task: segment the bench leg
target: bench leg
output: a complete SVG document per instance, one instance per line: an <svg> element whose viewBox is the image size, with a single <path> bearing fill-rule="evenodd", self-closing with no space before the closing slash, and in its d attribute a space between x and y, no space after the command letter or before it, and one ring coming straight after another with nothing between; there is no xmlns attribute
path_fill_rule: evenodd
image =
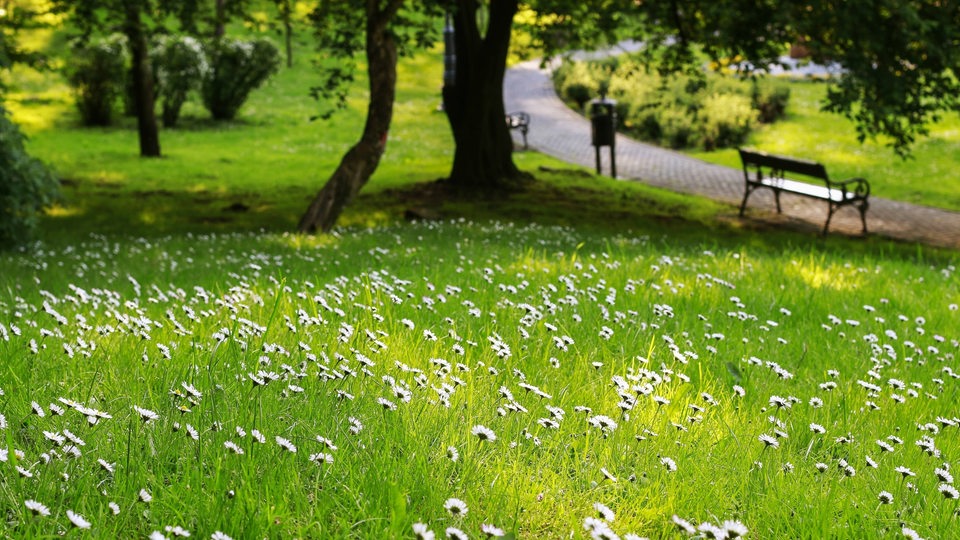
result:
<svg viewBox="0 0 960 540"><path fill-rule="evenodd" d="M782 213L780 199L780 190L776 189L774 191L776 206L778 214Z"/></svg>
<svg viewBox="0 0 960 540"><path fill-rule="evenodd" d="M752 190L748 185L745 189L744 195L739 211L739 217L743 217L746 204L749 196L752 192Z"/></svg>
<svg viewBox="0 0 960 540"><path fill-rule="evenodd" d="M832 217L836 210L835 206L830 202L829 209L827 219L824 227L822 233L823 237L827 235L829 227Z"/></svg>
<svg viewBox="0 0 960 540"><path fill-rule="evenodd" d="M868 233L867 226L865 215L869 205L865 200L863 204L859 205L859 209L861 216L862 225L863 229L862 228L862 233L865 237Z"/></svg>

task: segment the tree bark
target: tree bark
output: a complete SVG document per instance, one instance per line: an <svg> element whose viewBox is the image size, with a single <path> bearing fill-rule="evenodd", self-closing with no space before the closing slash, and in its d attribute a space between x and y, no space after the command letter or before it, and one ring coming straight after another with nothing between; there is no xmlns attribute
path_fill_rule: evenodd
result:
<svg viewBox="0 0 960 540"><path fill-rule="evenodd" d="M155 108L154 83L148 55L148 47L146 33L141 19L140 2L132 0L128 0L125 4L125 19L124 30L130 46L132 61L130 75L132 82L134 103L137 119L140 150L141 157L160 157L161 153Z"/></svg>
<svg viewBox="0 0 960 540"><path fill-rule="evenodd" d="M294 5L292 5L293 0L283 0L281 8L281 15L284 28L284 32L286 55L286 64L288 68L293 67L293 49L292 45L293 35L293 25L292 16L293 18Z"/></svg>
<svg viewBox="0 0 960 540"><path fill-rule="evenodd" d="M318 230L326 232L333 227L345 207L368 181L376 169L384 152L395 99L397 72L397 45L389 30L389 24L404 0L392 0L382 9L378 8L378 0L366 0L366 55L368 66L370 97L364 129L360 140L345 154L336 170L309 206L297 227L301 233L312 233Z"/></svg>
<svg viewBox="0 0 960 540"><path fill-rule="evenodd" d="M220 39L225 35L226 13L226 5L225 7L226 0L215 0L214 29L213 35L214 39Z"/></svg>
<svg viewBox="0 0 960 540"><path fill-rule="evenodd" d="M513 18L518 8L518 0L497 0L488 4L489 13L486 33L481 33L477 19L478 2L474 0L458 0L454 18L456 61L455 86L444 88L444 101L455 142L454 160L449 179L450 184L461 191L495 192L523 177L512 158L513 144L505 119L506 113L503 98L503 84Z"/></svg>

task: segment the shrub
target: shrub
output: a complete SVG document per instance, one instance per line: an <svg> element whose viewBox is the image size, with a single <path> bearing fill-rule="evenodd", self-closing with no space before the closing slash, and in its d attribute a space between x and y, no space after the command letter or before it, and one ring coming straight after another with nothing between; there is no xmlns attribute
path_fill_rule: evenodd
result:
<svg viewBox="0 0 960 540"><path fill-rule="evenodd" d="M575 102L579 109L583 110L586 104L595 93L593 89L586 84L577 82L577 83L568 84L564 90L564 96L567 100Z"/></svg>
<svg viewBox="0 0 960 540"><path fill-rule="evenodd" d="M790 97L790 88L784 84L760 84L758 83L753 86L752 100L754 108L758 110L759 114L759 121L763 123L771 123L783 117Z"/></svg>
<svg viewBox="0 0 960 540"><path fill-rule="evenodd" d="M179 117L180 111L190 92L200 88L201 82L209 70L209 65L202 46L195 38L188 36L158 36L151 51L151 58L155 73L156 94L162 105L162 120L165 127L174 127Z"/></svg>
<svg viewBox="0 0 960 540"><path fill-rule="evenodd" d="M74 90L76 103L83 126L105 126L111 124L114 103L126 87L126 38L118 33L93 43L75 47L73 57L67 69L66 78Z"/></svg>
<svg viewBox="0 0 960 540"><path fill-rule="evenodd" d="M738 146L744 142L749 134L757 117L757 112L753 109L749 98L735 94L712 94L703 100L703 105L699 113L702 124L702 142L705 149L710 150L722 147Z"/></svg>
<svg viewBox="0 0 960 540"><path fill-rule="evenodd" d="M564 61L554 73L554 81L560 96L569 102L576 103L577 107L582 111L589 100L597 96L598 83L590 65L582 62L576 62Z"/></svg>
<svg viewBox="0 0 960 540"><path fill-rule="evenodd" d="M204 105L215 119L226 120L234 118L239 109L245 102L252 91L262 85L277 69L280 63L280 53L276 46L266 38L249 41L222 39L213 42L208 48L210 67L202 82L202 96Z"/></svg>
<svg viewBox="0 0 960 540"><path fill-rule="evenodd" d="M57 195L58 186L56 178L44 164L26 153L23 143L24 137L14 123L10 121L4 108L0 105L0 248L9 248L26 242L36 227L38 212L54 201Z"/></svg>
<svg viewBox="0 0 960 540"><path fill-rule="evenodd" d="M736 77L703 76L684 74L664 76L652 72L639 60L628 55L617 57L617 61L565 62L554 73L555 85L561 96L568 101L575 101L572 94L583 93L582 88L599 89L608 80L610 96L618 100L617 108L622 127L631 134L645 140L677 148L701 145L708 149L741 144L757 121L773 121L783 115L790 95L789 87L782 83L766 81L745 81Z"/></svg>
<svg viewBox="0 0 960 540"><path fill-rule="evenodd" d="M688 111L680 107L672 106L660 110L658 120L661 131L661 139L662 143L674 149L685 148L696 144L697 136L696 120L694 116L690 115Z"/></svg>

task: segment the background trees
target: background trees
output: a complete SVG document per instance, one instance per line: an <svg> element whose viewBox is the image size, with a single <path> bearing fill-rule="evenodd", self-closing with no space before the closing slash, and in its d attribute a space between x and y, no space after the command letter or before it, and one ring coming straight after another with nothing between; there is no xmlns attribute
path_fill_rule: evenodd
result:
<svg viewBox="0 0 960 540"><path fill-rule="evenodd" d="M332 228L343 209L369 180L376 169L386 147L395 98L398 56L429 45L435 37L435 11L428 5L402 0L356 0L346 9L345 1L323 0L312 15L320 47L328 54L322 68L325 72L325 85L313 89L314 95L334 102L336 107L345 104L347 84L353 80L358 53L362 50L366 57L370 93L365 124L359 141L349 149L334 172L310 204L298 225L300 232L327 231Z"/></svg>
<svg viewBox="0 0 960 540"><path fill-rule="evenodd" d="M302 231L332 227L340 208L359 190L376 168L391 118L395 57L438 43L444 11L453 17L458 62L455 79L443 92L455 148L447 185L462 191L497 193L524 178L513 162L511 137L503 121L502 83L512 36L518 29L533 37L533 45L549 55L573 49L607 45L626 38L643 41L646 67L666 74L681 71L696 77L710 59L746 74L774 64L790 43L802 43L814 60L839 62L846 71L829 92L826 108L854 119L860 138L886 134L897 152L907 154L910 143L925 132L927 123L945 111L957 109L957 82L953 67L957 64L960 18L956 4L933 0L879 1L866 4L824 0L814 2L759 0L677 0L661 2L626 0L532 0L521 5L517 0L340 1L322 0L313 17L317 46L324 51L320 71L327 75L313 93L339 103L344 99L341 83L349 80L359 65L356 54L366 55L372 81L368 117L358 150L342 163L354 178L318 218L314 206L301 222ZM73 17L71 23L87 32L123 29L133 56L130 78L138 106L138 129L142 155L159 155L159 141L150 92L156 93L148 56L141 55L142 37L173 28L196 35L221 36L230 18L249 16L254 11L276 15L289 38L295 16L309 3L290 0L129 0L53 0ZM15 55L4 40L3 56Z"/></svg>
<svg viewBox="0 0 960 540"><path fill-rule="evenodd" d="M937 0L879 0L872 2L847 2L839 0L673 0L668 2L607 0L589 5L566 0L537 0L537 24L528 26L549 54L629 38L643 41L650 67L665 72L701 73L704 58L750 73L764 70L778 64L787 44L801 44L813 62L839 64L845 73L833 83L823 108L854 120L859 138L886 136L892 149L905 156L918 135L926 134L926 126L944 112L957 110L958 79L955 72L960 61L960 3Z"/></svg>

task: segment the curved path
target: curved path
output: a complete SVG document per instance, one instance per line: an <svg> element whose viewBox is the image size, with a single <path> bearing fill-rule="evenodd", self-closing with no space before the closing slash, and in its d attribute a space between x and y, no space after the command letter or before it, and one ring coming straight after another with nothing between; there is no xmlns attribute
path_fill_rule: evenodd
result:
<svg viewBox="0 0 960 540"><path fill-rule="evenodd" d="M504 96L507 112L524 111L530 114L529 147L562 160L591 168L595 168L595 154L590 142L590 121L571 110L557 97L547 71L539 68L539 60L519 64L509 69L504 82ZM699 195L738 206L743 196L743 174L741 170L712 164L669 150L636 141L619 134L616 138L616 160L618 177L641 182L675 191ZM960 249L960 213L900 202L871 196L867 222L870 233L894 239L956 249ZM751 195L744 218L791 224L806 230L821 230L826 217L827 209L825 202L786 194L780 196L784 214L776 215L772 194L767 190L760 190ZM839 210L831 222L830 232L859 236L861 229L859 212L849 207ZM608 148L602 148L603 172L609 173Z"/></svg>

